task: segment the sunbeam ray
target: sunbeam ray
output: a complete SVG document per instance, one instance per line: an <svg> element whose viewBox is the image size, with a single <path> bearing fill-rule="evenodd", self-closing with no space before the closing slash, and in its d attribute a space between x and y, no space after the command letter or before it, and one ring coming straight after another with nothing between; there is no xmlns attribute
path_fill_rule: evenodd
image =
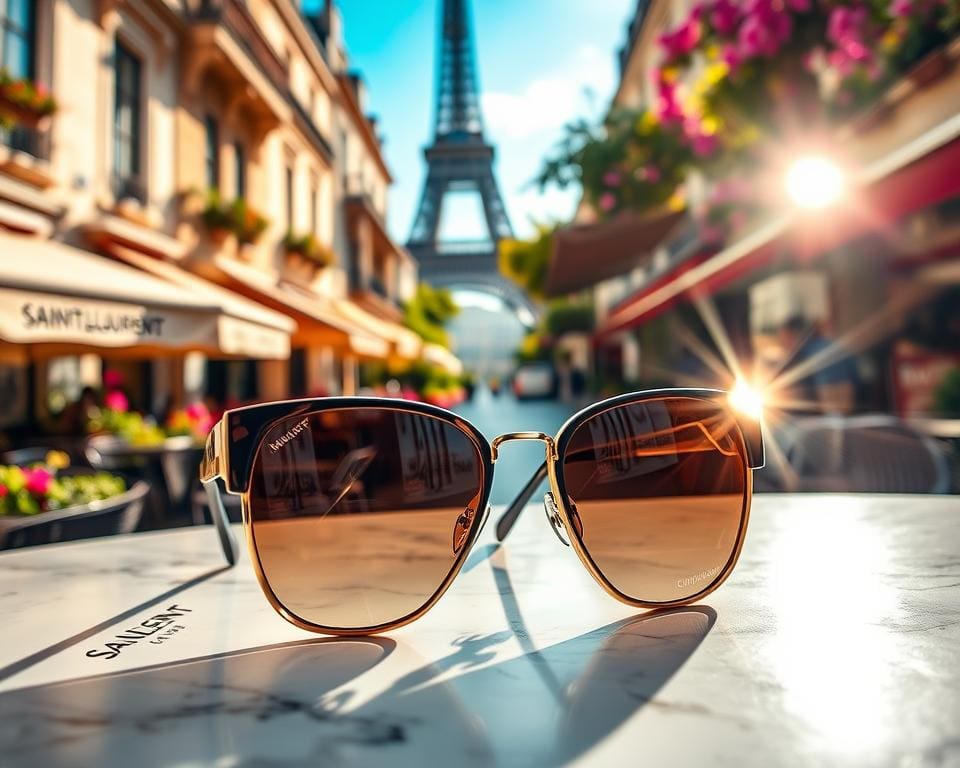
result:
<svg viewBox="0 0 960 768"><path fill-rule="evenodd" d="M734 350L732 343L711 297L698 292L693 298L693 302L696 309L728 368L733 375L734 380L741 380L745 378L741 367Z"/></svg>

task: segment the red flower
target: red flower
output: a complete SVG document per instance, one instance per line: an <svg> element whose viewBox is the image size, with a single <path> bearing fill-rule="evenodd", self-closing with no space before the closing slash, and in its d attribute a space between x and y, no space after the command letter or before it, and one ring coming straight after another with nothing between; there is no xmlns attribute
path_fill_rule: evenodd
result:
<svg viewBox="0 0 960 768"><path fill-rule="evenodd" d="M125 394L119 390L114 390L107 393L104 398L104 404L108 409L122 413L125 413L129 408L129 401Z"/></svg>
<svg viewBox="0 0 960 768"><path fill-rule="evenodd" d="M37 496L45 496L49 491L53 476L48 470L42 467L36 467L23 470L25 482L24 488L30 493Z"/></svg>
<svg viewBox="0 0 960 768"><path fill-rule="evenodd" d="M117 389L123 385L124 381L124 375L120 372L112 369L104 372L103 377L103 381L104 385L108 390Z"/></svg>
<svg viewBox="0 0 960 768"><path fill-rule="evenodd" d="M5 498L9 493L9 488L4 484L0 483L0 499Z"/></svg>

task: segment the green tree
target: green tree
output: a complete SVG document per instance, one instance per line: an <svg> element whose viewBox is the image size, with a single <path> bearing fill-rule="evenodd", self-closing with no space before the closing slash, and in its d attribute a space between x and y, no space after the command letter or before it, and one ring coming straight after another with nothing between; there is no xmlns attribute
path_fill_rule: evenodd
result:
<svg viewBox="0 0 960 768"><path fill-rule="evenodd" d="M458 314L460 310L448 289L435 287L421 281L414 296L404 307L406 325L426 341L449 347L449 337L446 328L450 320Z"/></svg>
<svg viewBox="0 0 960 768"><path fill-rule="evenodd" d="M556 225L536 224L537 236L531 240L505 239L499 243L499 267L502 274L523 289L532 299L544 299L544 287L552 253L553 237Z"/></svg>

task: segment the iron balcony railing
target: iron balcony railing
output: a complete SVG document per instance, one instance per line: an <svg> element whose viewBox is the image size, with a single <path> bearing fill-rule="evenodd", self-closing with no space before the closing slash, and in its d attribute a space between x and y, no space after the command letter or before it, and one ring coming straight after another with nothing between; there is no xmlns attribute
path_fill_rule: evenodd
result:
<svg viewBox="0 0 960 768"><path fill-rule="evenodd" d="M386 285L380 277L376 275L373 275L368 278L367 285L368 289L372 292L387 300L391 299Z"/></svg>
<svg viewBox="0 0 960 768"><path fill-rule="evenodd" d="M0 142L11 150L24 153L41 160L49 160L50 152L50 131L42 131L24 126L18 125L11 128L0 128Z"/></svg>
<svg viewBox="0 0 960 768"><path fill-rule="evenodd" d="M131 175L114 174L111 180L111 188L114 198L118 202L122 200L131 199L137 202L141 205L147 205L147 200L146 185L141 176Z"/></svg>

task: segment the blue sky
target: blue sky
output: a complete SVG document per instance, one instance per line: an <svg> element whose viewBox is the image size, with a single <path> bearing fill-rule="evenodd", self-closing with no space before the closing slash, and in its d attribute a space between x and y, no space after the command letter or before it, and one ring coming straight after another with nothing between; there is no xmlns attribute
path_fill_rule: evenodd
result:
<svg viewBox="0 0 960 768"><path fill-rule="evenodd" d="M535 187L524 188L539 168L540 160L559 139L564 124L578 115L603 113L618 79L614 55L625 39L626 23L635 6L635 0L471 0L487 139L498 148L497 173L514 229L522 236L533 231L528 221L569 218L576 200L573 194L549 191L542 196ZM434 73L438 10L442 0L339 0L351 66L362 71L367 84L367 109L380 118L387 161L396 179L390 197L389 230L398 241L406 242L425 173L421 150L432 136Z"/></svg>

